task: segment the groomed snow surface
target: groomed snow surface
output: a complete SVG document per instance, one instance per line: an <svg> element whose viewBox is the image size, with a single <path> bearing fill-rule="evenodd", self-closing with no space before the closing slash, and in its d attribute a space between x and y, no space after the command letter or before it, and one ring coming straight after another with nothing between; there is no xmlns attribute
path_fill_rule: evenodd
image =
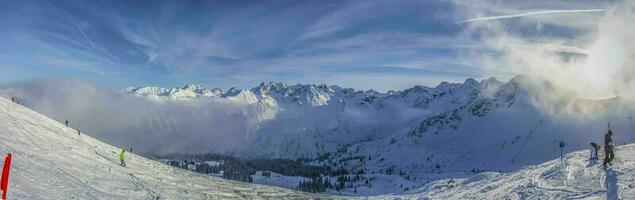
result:
<svg viewBox="0 0 635 200"><path fill-rule="evenodd" d="M120 149L101 142L83 134L79 136L77 132L55 121L0 97L0 154L13 153L13 159L8 198L13 199L311 199L350 198L311 194L275 187L245 183L203 175L176 168L129 153L126 157L127 167L119 167L118 153ZM616 149L616 158L612 167L603 168L600 161L588 161L588 150L566 154L564 160L557 159L538 165L530 166L514 172L504 174L487 172L460 178L446 179L432 182L419 187L404 195L387 195L368 197L372 199L635 199L635 145L624 145Z"/></svg>
<svg viewBox="0 0 635 200"><path fill-rule="evenodd" d="M487 172L459 179L450 179L435 181L415 190L409 195L394 196L388 195L382 197L389 198L412 199L611 199L635 199L635 145L631 144L617 147L615 153L616 157L612 166L602 167L603 151L599 152L601 160L588 160L590 151L579 151L565 155L563 160L557 159L538 165L526 167L518 171L504 174Z"/></svg>

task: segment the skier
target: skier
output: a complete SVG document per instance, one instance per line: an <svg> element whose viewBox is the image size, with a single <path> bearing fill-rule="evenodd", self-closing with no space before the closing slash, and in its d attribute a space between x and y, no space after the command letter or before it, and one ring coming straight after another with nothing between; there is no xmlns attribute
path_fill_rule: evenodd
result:
<svg viewBox="0 0 635 200"><path fill-rule="evenodd" d="M607 133L605 135L605 158L603 162L603 166L607 166L605 165L608 164L612 165L611 163L614 157L613 147L612 140L612 134L613 134L609 126L609 129Z"/></svg>
<svg viewBox="0 0 635 200"><path fill-rule="evenodd" d="M564 164L563 159L563 149L565 146L565 145L564 141L562 141L559 143L560 151L561 149L560 154L561 152L560 156L561 164L562 165Z"/></svg>
<svg viewBox="0 0 635 200"><path fill-rule="evenodd" d="M125 160L124 162L125 158L125 151L123 148L119 156L120 158L121 163L119 164L123 167L126 167Z"/></svg>
<svg viewBox="0 0 635 200"><path fill-rule="evenodd" d="M16 103L15 97L11 97L11 101L14 103Z"/></svg>
<svg viewBox="0 0 635 200"><path fill-rule="evenodd" d="M590 157L590 160L596 160L598 159L598 155L597 153L601 148L602 147L597 144L593 142L589 144L591 145Z"/></svg>
<svg viewBox="0 0 635 200"><path fill-rule="evenodd" d="M65 124L67 128L69 125L69 124L68 120L65 120Z"/></svg>

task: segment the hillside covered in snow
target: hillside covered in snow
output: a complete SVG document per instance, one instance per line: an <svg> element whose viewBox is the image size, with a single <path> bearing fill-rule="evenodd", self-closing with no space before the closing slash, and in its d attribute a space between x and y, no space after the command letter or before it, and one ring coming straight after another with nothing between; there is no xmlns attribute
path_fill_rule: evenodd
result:
<svg viewBox="0 0 635 200"><path fill-rule="evenodd" d="M406 194L430 182L456 177L465 177L484 172L514 172L526 166L539 164L556 158L560 155L559 142L565 142L564 153L587 149L590 142L601 143L609 122L615 133L614 140L619 145L635 142L633 117L635 110L631 100L619 97L604 99L580 99L538 77L518 76L504 83L493 78L481 80L468 79L462 83L442 83L435 87L417 86L400 91L379 92L371 90L366 91L323 85L290 85L275 82L263 83L253 88L224 90L192 85L172 89L153 87L130 88L108 95L94 87L73 83L65 85L67 89L36 87L8 88L0 92L5 96L16 96L26 106L58 121L71 120L71 127L81 126L90 135L103 141L140 152L157 155L177 153L192 154L216 153L241 159L288 159L289 163L322 170L323 174L299 177L299 173L285 173L282 167L278 171L266 170L256 166L240 167L241 180L252 178L254 182L294 188L310 178L321 181L327 180L340 186L327 189L327 193L357 196L392 194ZM220 173L220 167L205 173ZM201 162L221 162L224 160L201 160ZM263 178L262 173L274 175Z"/></svg>
<svg viewBox="0 0 635 200"><path fill-rule="evenodd" d="M631 144L615 148L617 158L612 166L602 167L602 160L588 160L589 151L579 151L565 155L563 160L556 159L537 165L526 167L520 170L508 173L485 172L465 177L444 179L432 182L416 189L405 195L389 195L381 196L377 198L398 199L608 199L612 200L619 199L635 199L635 145Z"/></svg>
<svg viewBox="0 0 635 200"><path fill-rule="evenodd" d="M318 198L324 196L268 186L240 182L203 175L176 168L129 153L126 157L127 167L119 166L118 154L121 149L101 142L86 135L78 135L77 131L66 127L62 124L0 97L0 150L1 154L12 153L13 158L8 197L10 199L283 199L288 198L295 199Z"/></svg>

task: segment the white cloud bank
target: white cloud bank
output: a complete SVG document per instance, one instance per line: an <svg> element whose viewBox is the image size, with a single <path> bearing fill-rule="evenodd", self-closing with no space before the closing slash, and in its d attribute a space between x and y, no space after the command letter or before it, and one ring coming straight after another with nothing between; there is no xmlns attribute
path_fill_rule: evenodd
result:
<svg viewBox="0 0 635 200"><path fill-rule="evenodd" d="M68 119L73 128L81 127L82 131L125 148L133 148L137 151L160 153L221 151L241 146L245 140L245 134L249 128L251 119L250 112L245 112L249 107L220 99L194 100L180 103L168 102L158 102L119 93L77 80L47 80L11 85L5 89L0 89L0 95L7 97L12 96L21 97L21 103L60 122Z"/></svg>
<svg viewBox="0 0 635 200"><path fill-rule="evenodd" d="M465 28L463 34L464 39L479 44L480 48L466 50L466 58L486 71L485 76L509 76L519 74L528 74L545 78L556 87L578 98L599 99L618 97L631 99L635 98L635 57L635 28L631 25L635 23L635 3L631 1L623 1L616 4L607 4L595 9L538 9L540 1L531 6L533 12L521 11L512 4L492 6L486 8L458 1L457 5L469 16L479 16L483 13L501 13L485 17L474 17L463 20ZM563 7L589 7L583 3L577 5L559 5ZM594 22L585 26L580 26L579 20ZM499 10L490 10L495 7Z"/></svg>

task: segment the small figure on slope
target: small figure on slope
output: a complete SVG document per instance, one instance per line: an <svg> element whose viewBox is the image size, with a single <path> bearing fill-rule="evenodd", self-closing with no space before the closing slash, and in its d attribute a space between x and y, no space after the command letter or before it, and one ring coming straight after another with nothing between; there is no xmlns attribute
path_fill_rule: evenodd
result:
<svg viewBox="0 0 635 200"><path fill-rule="evenodd" d="M69 127L69 123L68 120L65 120L65 123L66 127Z"/></svg>
<svg viewBox="0 0 635 200"><path fill-rule="evenodd" d="M612 163L611 163L614 157L613 146L612 141L612 131L609 125L609 129L608 131L605 135L605 158L603 162L603 166L607 166L605 165L608 164L612 165Z"/></svg>
<svg viewBox="0 0 635 200"><path fill-rule="evenodd" d="M126 167L125 160L124 162L125 158L125 150L122 150L119 156L120 158L120 163L121 161L120 165L123 167Z"/></svg>
<svg viewBox="0 0 635 200"><path fill-rule="evenodd" d="M589 144L591 145L590 157L590 160L597 160L598 158L598 154L597 154L598 152L601 148L601 146L593 142Z"/></svg>

